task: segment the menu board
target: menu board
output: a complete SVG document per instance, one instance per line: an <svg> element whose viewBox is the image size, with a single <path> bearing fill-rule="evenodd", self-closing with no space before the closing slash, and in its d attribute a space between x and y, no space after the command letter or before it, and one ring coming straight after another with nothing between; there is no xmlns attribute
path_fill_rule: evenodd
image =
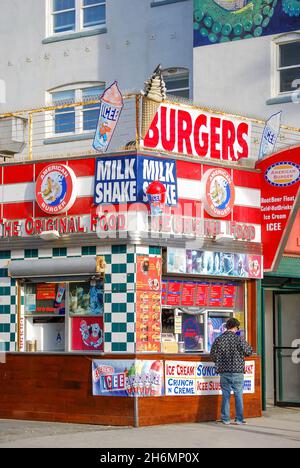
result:
<svg viewBox="0 0 300 468"><path fill-rule="evenodd" d="M192 282L184 282L182 286L182 290L181 305L184 306L188 307L192 307L196 304L195 303L196 283Z"/></svg>
<svg viewBox="0 0 300 468"><path fill-rule="evenodd" d="M137 292L136 307L137 311L136 328L137 341L136 348L137 352L160 352L161 340L161 298L162 294L161 275L161 267L162 265L160 257L151 257L147 255L137 255Z"/></svg>
<svg viewBox="0 0 300 468"><path fill-rule="evenodd" d="M201 284L197 284L196 295L196 301L195 305L201 307L208 307L209 303L210 287L210 283L205 283Z"/></svg>
<svg viewBox="0 0 300 468"><path fill-rule="evenodd" d="M169 305L176 306L180 306L181 302L181 294L182 282L169 281L168 285L167 300L167 304Z"/></svg>
<svg viewBox="0 0 300 468"><path fill-rule="evenodd" d="M236 292L236 285L232 284L226 284L224 285L223 294L223 307L226 308L233 308L235 304Z"/></svg>
<svg viewBox="0 0 300 468"><path fill-rule="evenodd" d="M36 299L39 300L55 300L56 296L56 284L54 283L46 283L48 284L40 283L42 284L37 284L36 293Z"/></svg>
<svg viewBox="0 0 300 468"><path fill-rule="evenodd" d="M227 308L234 309L236 305L236 300L238 287L239 287L237 283L215 282L211 281L203 282L197 282L173 280L169 280L162 283L162 297L163 305L166 305L174 307L199 307L204 308L208 307L215 308Z"/></svg>
<svg viewBox="0 0 300 468"><path fill-rule="evenodd" d="M210 290L210 303L209 301L210 307L222 307L223 301L223 284L219 284L215 283L217 284L212 284Z"/></svg>

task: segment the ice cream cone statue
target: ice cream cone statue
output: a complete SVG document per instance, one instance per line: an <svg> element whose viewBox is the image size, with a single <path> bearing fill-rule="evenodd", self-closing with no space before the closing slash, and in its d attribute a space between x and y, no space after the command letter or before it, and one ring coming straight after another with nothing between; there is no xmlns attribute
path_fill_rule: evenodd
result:
<svg viewBox="0 0 300 468"><path fill-rule="evenodd" d="M142 138L144 139L147 134L151 124L159 108L161 103L166 99L166 88L162 73L161 65L159 65L154 71L150 78L145 83L145 87L142 93L143 97L142 116Z"/></svg>

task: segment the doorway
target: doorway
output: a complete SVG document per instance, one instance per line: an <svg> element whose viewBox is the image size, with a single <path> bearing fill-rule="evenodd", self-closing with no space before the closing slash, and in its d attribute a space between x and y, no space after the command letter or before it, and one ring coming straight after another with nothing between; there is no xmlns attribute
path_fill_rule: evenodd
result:
<svg viewBox="0 0 300 468"><path fill-rule="evenodd" d="M274 403L278 406L300 406L300 348L300 291L295 292L274 292L273 299L273 332L274 344L273 348L274 382Z"/></svg>

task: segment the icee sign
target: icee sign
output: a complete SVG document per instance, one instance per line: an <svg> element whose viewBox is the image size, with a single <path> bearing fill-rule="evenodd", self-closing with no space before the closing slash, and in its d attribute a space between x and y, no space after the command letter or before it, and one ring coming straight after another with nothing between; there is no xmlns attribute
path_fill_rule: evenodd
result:
<svg viewBox="0 0 300 468"><path fill-rule="evenodd" d="M164 159L141 156L121 156L109 158L100 158L96 160L94 199L95 205L106 204L133 203L147 203L148 199L147 194L147 189L150 183L157 180L163 183L167 190L167 205L177 205L178 198L177 187L176 161L171 159Z"/></svg>

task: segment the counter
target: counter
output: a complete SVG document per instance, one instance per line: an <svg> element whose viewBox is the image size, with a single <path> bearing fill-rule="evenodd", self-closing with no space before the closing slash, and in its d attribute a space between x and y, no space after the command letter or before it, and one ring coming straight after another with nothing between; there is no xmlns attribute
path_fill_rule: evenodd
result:
<svg viewBox="0 0 300 468"><path fill-rule="evenodd" d="M220 418L221 396L169 396L136 398L128 397L101 397L92 395L92 359L98 359L110 361L126 359L160 360L164 361L185 361L194 362L211 361L208 355L197 355L135 354L112 354L103 356L103 354L62 354L8 353L6 357L6 363L0 365L0 375L1 397L0 418L79 423L119 426L144 426L188 422L213 421ZM260 357L254 356L247 361L255 361L255 392L244 396L246 418L260 417L262 413L261 398L261 374Z"/></svg>

